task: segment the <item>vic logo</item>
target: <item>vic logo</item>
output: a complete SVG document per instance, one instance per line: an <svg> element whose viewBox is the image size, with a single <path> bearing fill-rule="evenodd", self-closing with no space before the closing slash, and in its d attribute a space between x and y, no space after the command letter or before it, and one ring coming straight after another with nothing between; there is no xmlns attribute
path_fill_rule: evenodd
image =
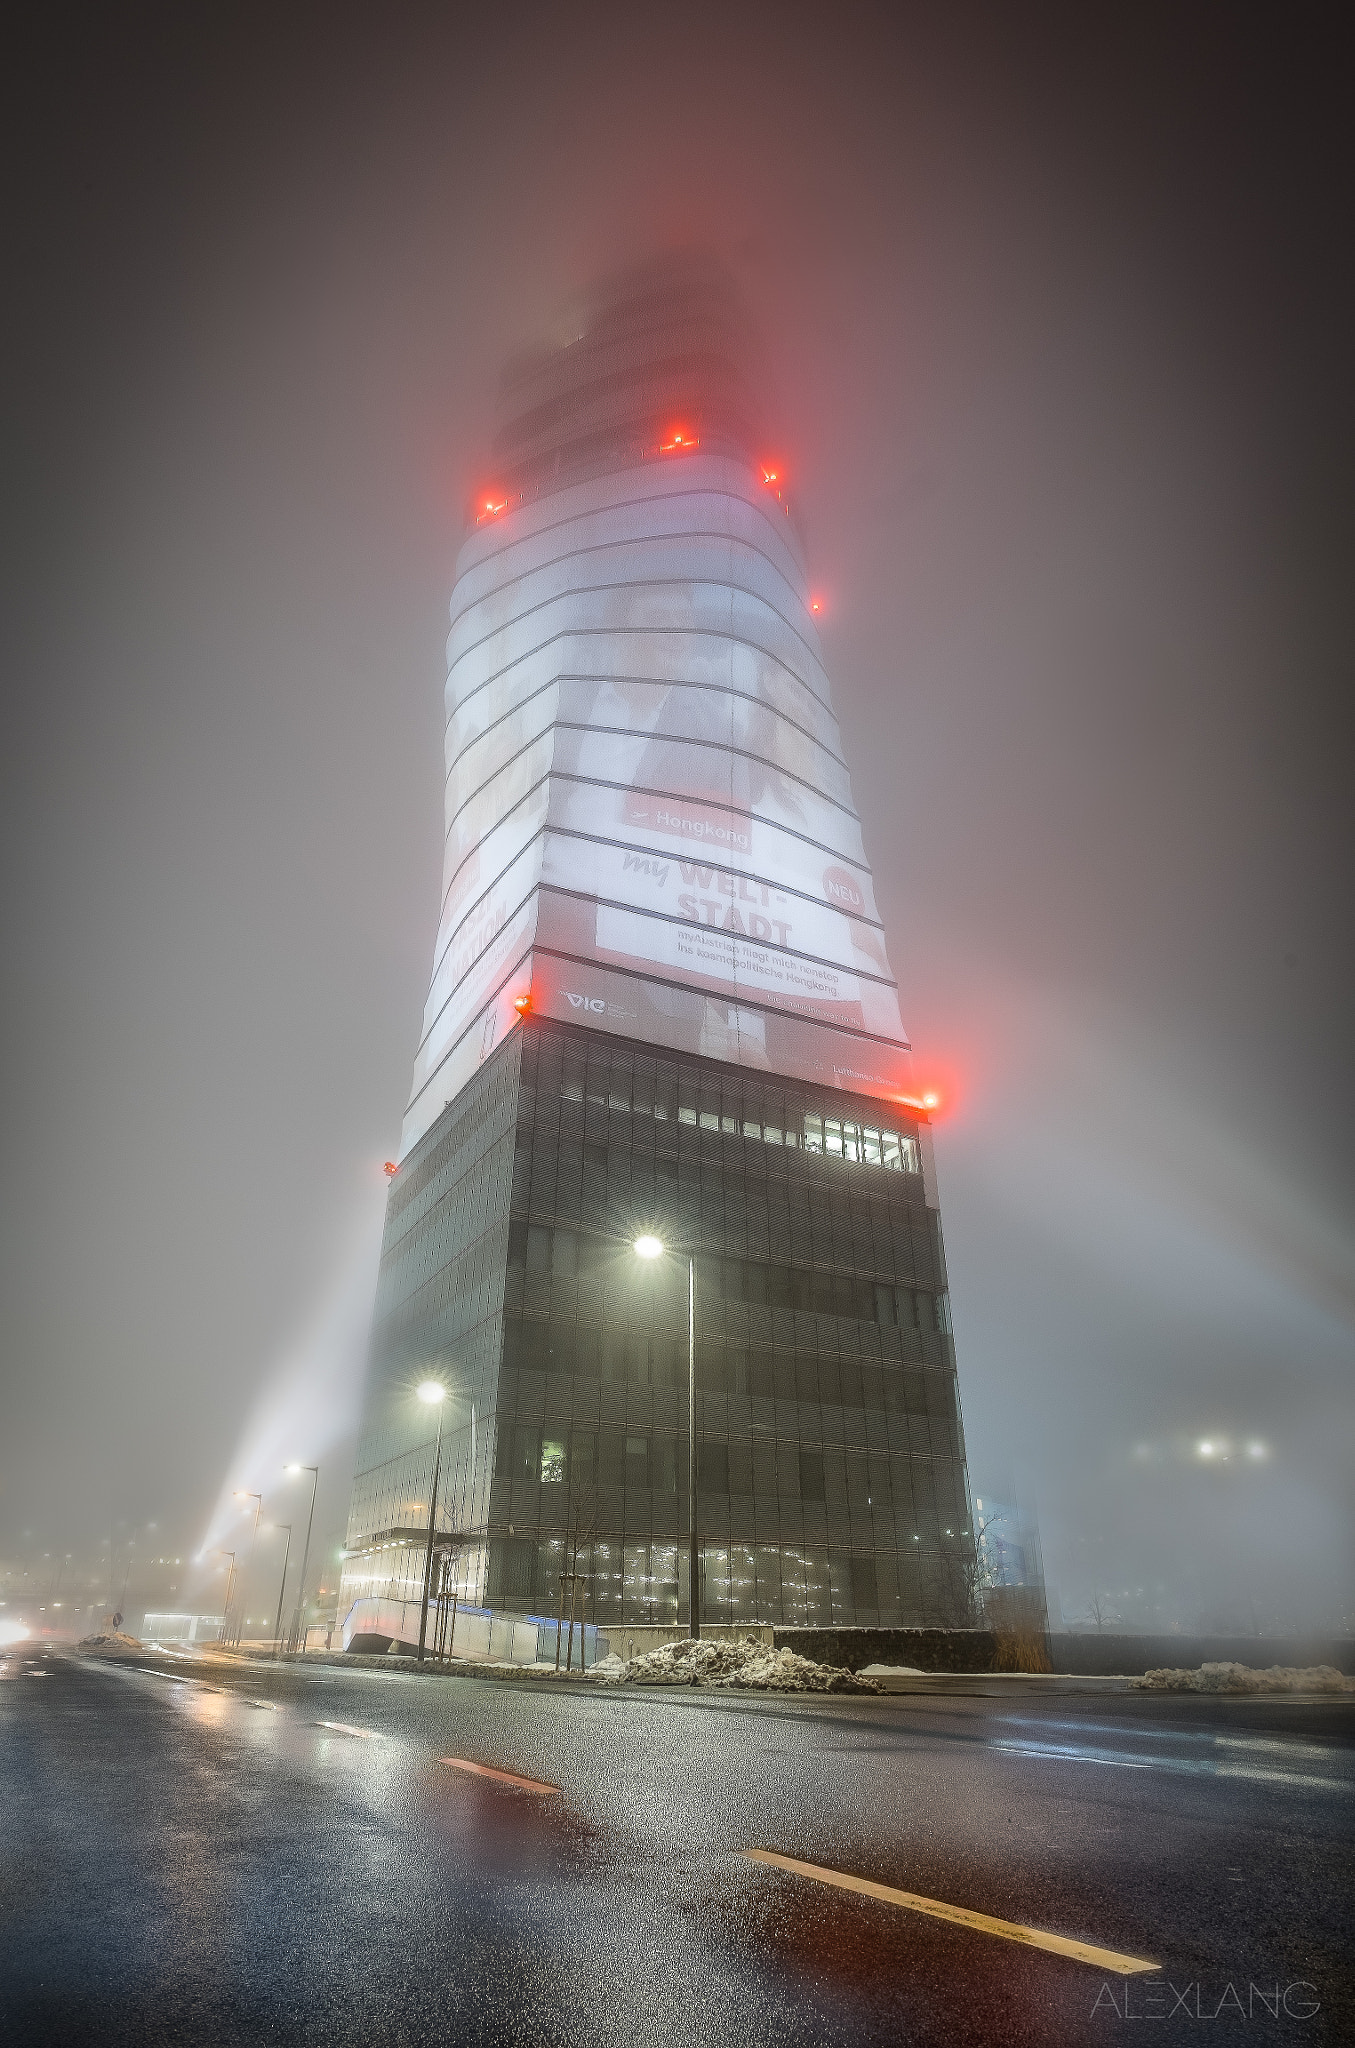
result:
<svg viewBox="0 0 1355 2048"><path fill-rule="evenodd" d="M566 999L574 1009L583 1008L591 1012L600 1013L604 1012L606 1006L603 999L593 998L566 992Z"/></svg>

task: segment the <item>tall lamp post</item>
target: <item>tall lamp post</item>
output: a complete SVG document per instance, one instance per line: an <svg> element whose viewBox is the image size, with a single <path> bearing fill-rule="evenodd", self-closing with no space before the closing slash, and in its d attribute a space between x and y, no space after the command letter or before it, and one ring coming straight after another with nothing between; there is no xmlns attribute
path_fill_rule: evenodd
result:
<svg viewBox="0 0 1355 2048"><path fill-rule="evenodd" d="M256 1504L249 1551L247 1555L247 1570L252 1564L253 1551L256 1544L262 1503L262 1494L244 1490L236 1490L234 1497L238 1499L254 1499ZM241 1632L238 1626L232 1639L238 1647Z"/></svg>
<svg viewBox="0 0 1355 2048"><path fill-rule="evenodd" d="M697 1513L697 1405L695 1363L695 1274L694 1253L687 1254L688 1274L688 1355L689 1521L688 1536L689 1558L689 1637L694 1640L700 1637L699 1552ZM641 1260L656 1260L664 1255L666 1247L657 1236L643 1235L634 1240L632 1249Z"/></svg>
<svg viewBox="0 0 1355 2048"><path fill-rule="evenodd" d="M230 1559L226 1593L223 1605L223 1621L220 1641L224 1644L229 1644L230 1611L236 1572L236 1554L234 1550L220 1550L216 1553Z"/></svg>
<svg viewBox="0 0 1355 2048"><path fill-rule="evenodd" d="M281 1645L281 1627L286 1578L290 1553L290 1539L293 1525L274 1525L275 1529L284 1530L287 1537L275 1627L274 1648L273 1656L276 1661Z"/></svg>
<svg viewBox="0 0 1355 2048"><path fill-rule="evenodd" d="M313 1487L299 1585L295 1617L289 1641L289 1648L295 1648L301 1635L305 1584L318 1483L318 1467L293 1462L284 1469L288 1475L295 1476L305 1471L313 1474Z"/></svg>
<svg viewBox="0 0 1355 2048"><path fill-rule="evenodd" d="M440 1446L446 1389L440 1382L429 1380L418 1386L417 1396L420 1401L437 1407L437 1425L422 1594L420 1629L417 1655L420 1663L424 1662L438 1490L440 1478Z"/></svg>

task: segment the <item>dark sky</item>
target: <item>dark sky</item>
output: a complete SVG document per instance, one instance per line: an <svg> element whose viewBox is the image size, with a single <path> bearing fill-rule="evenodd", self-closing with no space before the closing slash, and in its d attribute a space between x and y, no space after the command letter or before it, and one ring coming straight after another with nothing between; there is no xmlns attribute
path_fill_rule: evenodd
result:
<svg viewBox="0 0 1355 2048"><path fill-rule="evenodd" d="M703 243L724 256L768 335L784 447L825 606L825 647L920 1074L947 1093L938 1150L972 1481L1038 1507L1049 1576L1070 1614L1092 1599L1187 1621L1329 1622L1351 1612L1352 1257L1350 124L1337 9L921 9L651 8L38 10L8 60L5 355L3 1381L0 1552L96 1550L152 1520L184 1546L219 1531L222 1489L260 1486L285 1516L284 1456L322 1463L321 1519L331 1545L342 1531L362 1325L431 956L440 887L443 637L465 496L479 478L498 361L601 269L669 247Z"/></svg>

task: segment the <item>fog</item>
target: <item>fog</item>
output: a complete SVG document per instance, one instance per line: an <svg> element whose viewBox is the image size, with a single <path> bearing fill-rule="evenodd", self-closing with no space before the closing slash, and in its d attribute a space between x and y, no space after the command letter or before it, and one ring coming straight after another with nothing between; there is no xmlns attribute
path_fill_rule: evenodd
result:
<svg viewBox="0 0 1355 2048"><path fill-rule="evenodd" d="M0 1559L15 1572L70 1553L112 1586L119 1554L231 1544L237 1487L265 1493L264 1521L296 1519L286 1460L321 1465L317 1540L340 1543L388 1156L397 1143L439 908L445 614L468 495L480 479L499 361L602 270L670 248L714 248L765 331L786 469L805 521L832 684L920 1080L944 1095L937 1151L972 1484L1034 1507L1056 1602L1184 1626L1349 1626L1352 1329L1350 343L1348 118L1321 12L1253 25L1234 11L838 10L519 10L475 24L419 11L35 18L16 54L6 182L11 300L5 361L3 1406L0 1410ZM210 1556L169 1603L209 1597Z"/></svg>

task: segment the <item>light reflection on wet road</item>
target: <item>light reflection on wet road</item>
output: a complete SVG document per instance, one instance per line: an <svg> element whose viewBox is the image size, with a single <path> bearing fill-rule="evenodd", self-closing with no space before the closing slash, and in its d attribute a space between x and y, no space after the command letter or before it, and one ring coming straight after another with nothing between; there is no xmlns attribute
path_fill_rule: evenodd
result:
<svg viewBox="0 0 1355 2048"><path fill-rule="evenodd" d="M280 2044L567 2043L1078 2043L1138 2038L1124 2002L1159 1999L1154 2041L1340 2039L1355 2037L1350 1931L1355 1718L1349 1705L1114 1698L1008 1701L931 1695L882 1701L730 1699L688 1692L640 1695L343 1670L143 1658L134 1666L31 1654L0 1665L0 1796L3 1800L3 1948L0 1954L0 2039L12 2043ZM757 1848L935 1902L1161 1964L1161 1975L1104 1976L1086 1964L750 1860ZM1272 2016L1267 2000L1298 1982L1312 1985ZM1234 1985L1244 2013L1208 2017ZM531 1780L535 1792L449 1763Z"/></svg>

